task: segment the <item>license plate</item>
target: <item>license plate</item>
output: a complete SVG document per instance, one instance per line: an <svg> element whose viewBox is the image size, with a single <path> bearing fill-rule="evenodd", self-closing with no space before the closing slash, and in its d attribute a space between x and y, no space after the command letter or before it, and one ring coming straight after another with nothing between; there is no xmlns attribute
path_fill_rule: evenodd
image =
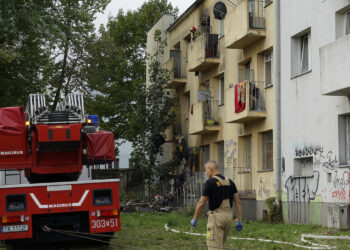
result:
<svg viewBox="0 0 350 250"><path fill-rule="evenodd" d="M21 232L28 231L28 225L26 224L22 225L13 225L3 226L1 227L1 231L4 233L17 232Z"/></svg>

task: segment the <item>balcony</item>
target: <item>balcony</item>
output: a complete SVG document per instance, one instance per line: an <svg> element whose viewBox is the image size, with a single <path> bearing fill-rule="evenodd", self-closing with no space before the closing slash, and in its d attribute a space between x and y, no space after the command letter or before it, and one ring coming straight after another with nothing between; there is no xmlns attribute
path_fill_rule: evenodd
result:
<svg viewBox="0 0 350 250"><path fill-rule="evenodd" d="M220 61L218 47L218 34L213 34L203 33L193 40L192 39L189 47L188 56L189 72L202 72L206 71L212 67L219 65Z"/></svg>
<svg viewBox="0 0 350 250"><path fill-rule="evenodd" d="M226 109L226 122L235 123L247 123L265 118L267 116L266 112L265 103L265 90L263 82L248 81L244 81L239 84L237 84L226 91L226 98L227 102ZM238 100L243 100L242 103L244 103L245 98L245 104L241 104L236 102L236 98ZM240 97L240 93L245 96ZM237 94L235 93L237 88Z"/></svg>
<svg viewBox="0 0 350 250"><path fill-rule="evenodd" d="M189 134L194 135L201 135L213 133L216 133L220 131L220 126L218 122L218 116L219 112L218 107L218 102L215 100L207 100L209 101L204 101L194 104L191 111L193 111L189 116Z"/></svg>
<svg viewBox="0 0 350 250"><path fill-rule="evenodd" d="M164 137L166 142L176 142L180 140L181 138L187 134L188 134L188 115L179 115L173 125L168 128L164 133Z"/></svg>
<svg viewBox="0 0 350 250"><path fill-rule="evenodd" d="M228 24L225 27L225 43L227 48L238 49L243 49L263 38L266 36L266 25L264 13L265 2L261 0L243 0L230 12L227 14L225 22Z"/></svg>
<svg viewBox="0 0 350 250"><path fill-rule="evenodd" d="M350 56L350 35L347 35L328 44L320 48L320 61L321 83L321 89L323 95L337 96L350 96Z"/></svg>
<svg viewBox="0 0 350 250"><path fill-rule="evenodd" d="M186 69L187 65L182 65L181 54L181 50L171 50L170 53L170 58L165 64L166 69L167 69L172 72L170 78L169 84L169 88L174 89L185 86L187 81L187 79L186 70L182 70L183 66Z"/></svg>

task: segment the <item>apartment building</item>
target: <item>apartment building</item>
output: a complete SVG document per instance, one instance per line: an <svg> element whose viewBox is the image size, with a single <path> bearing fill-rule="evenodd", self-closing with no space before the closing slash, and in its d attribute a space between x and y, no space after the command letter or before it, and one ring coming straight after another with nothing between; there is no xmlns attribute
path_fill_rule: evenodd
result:
<svg viewBox="0 0 350 250"><path fill-rule="evenodd" d="M274 5L272 1L245 0L233 1L197 0L163 32L167 39L168 51L164 59L164 66L173 72L169 87L175 91L178 100L177 119L174 125L165 132L167 142L164 147L176 148L179 142L188 152L188 159L182 169L195 173L204 173L204 164L209 160L215 160L219 163L221 172L234 180L239 190L245 213L245 218L254 219L261 219L266 212L265 199L275 196L274 157L273 135L274 129L273 41L274 29L273 17ZM154 27L161 26L158 22ZM169 153L166 157L172 157Z"/></svg>
<svg viewBox="0 0 350 250"><path fill-rule="evenodd" d="M349 197L350 134L349 125L350 104L349 100L350 86L350 0L330 0L312 1L294 0L292 1L280 1L281 7L281 97L282 169L283 212L285 223L309 223L345 229L349 227L349 213L348 209Z"/></svg>

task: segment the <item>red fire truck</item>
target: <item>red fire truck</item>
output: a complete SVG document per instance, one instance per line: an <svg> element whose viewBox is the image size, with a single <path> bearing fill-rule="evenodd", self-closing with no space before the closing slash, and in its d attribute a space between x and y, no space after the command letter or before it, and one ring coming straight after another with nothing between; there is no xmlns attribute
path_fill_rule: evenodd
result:
<svg viewBox="0 0 350 250"><path fill-rule="evenodd" d="M19 107L10 107L0 108L0 170L5 171L24 171L29 183L14 185L0 185L0 240L5 240L10 243L20 239L31 239L37 242L69 240L74 239L73 236L56 232L60 230L80 233L105 234L120 231L119 194L119 184L117 179L99 180L78 180L83 168L83 164L102 164L111 165L115 160L115 146L113 134L106 131L99 131L97 116L85 116L83 96L79 94L70 94L59 106L58 110L51 112L47 108L44 95L38 94L31 94L25 112ZM1 172L2 180L7 177ZM48 232L47 228L54 229Z"/></svg>

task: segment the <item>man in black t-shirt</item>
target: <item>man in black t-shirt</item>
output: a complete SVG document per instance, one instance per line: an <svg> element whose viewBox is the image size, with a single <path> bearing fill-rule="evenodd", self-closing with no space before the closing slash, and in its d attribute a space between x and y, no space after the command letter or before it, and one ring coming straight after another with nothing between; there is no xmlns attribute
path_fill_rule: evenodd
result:
<svg viewBox="0 0 350 250"><path fill-rule="evenodd" d="M207 245L209 250L213 249L224 248L225 241L230 232L230 230L233 220L232 206L234 201L237 214L236 231L240 231L243 229L242 220L242 209L236 186L233 181L220 174L218 164L214 161L208 161L205 166L207 175L209 178L205 183L202 195L197 205L194 217L191 221L192 226L196 226L196 223L207 201L209 200L209 207L207 229Z"/></svg>

